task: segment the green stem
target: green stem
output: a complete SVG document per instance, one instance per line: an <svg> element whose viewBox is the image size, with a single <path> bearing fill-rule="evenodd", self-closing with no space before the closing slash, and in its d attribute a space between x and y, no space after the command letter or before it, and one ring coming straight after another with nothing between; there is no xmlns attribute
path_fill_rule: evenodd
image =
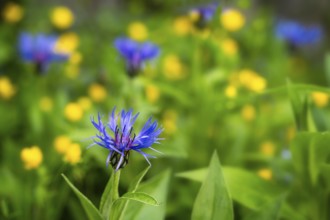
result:
<svg viewBox="0 0 330 220"><path fill-rule="evenodd" d="M112 203L119 198L119 194L118 190L120 177L120 172L121 172L119 169L118 171L114 171L113 174L112 178L112 182L111 197Z"/></svg>

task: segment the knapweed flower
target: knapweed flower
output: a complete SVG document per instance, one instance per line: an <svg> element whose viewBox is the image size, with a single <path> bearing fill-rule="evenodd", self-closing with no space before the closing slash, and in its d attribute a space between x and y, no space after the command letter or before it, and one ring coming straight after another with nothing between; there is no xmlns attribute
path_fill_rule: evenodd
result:
<svg viewBox="0 0 330 220"><path fill-rule="evenodd" d="M150 42L148 42L140 43L128 38L126 38L120 37L122 38L117 38L114 43L115 48L117 49L121 56L125 59L127 68L128 75L132 77L137 75L139 72L143 67L145 61L153 59L157 57L159 53L159 47L154 44Z"/></svg>
<svg viewBox="0 0 330 220"><path fill-rule="evenodd" d="M108 121L105 125L101 120L100 113L98 116L98 121L90 120L99 133L94 137L94 143L90 146L98 145L109 150L109 153L106 162L107 165L111 164L112 167L117 171L122 168L128 163L129 155L130 151L133 150L143 155L146 160L150 164L148 157L154 157L142 151L144 149L150 149L159 152L151 147L154 143L159 143L160 137L159 136L164 129L158 127L157 121L152 122L151 118L146 122L139 133L134 132L133 126L139 114L133 115L132 110L126 111L122 110L120 114L116 114L114 107Z"/></svg>
<svg viewBox="0 0 330 220"><path fill-rule="evenodd" d="M23 60L27 62L31 62L36 64L38 72L42 72L46 71L48 64L52 62L59 61L63 61L68 59L68 54L60 53L55 53L55 46L57 41L57 37L50 35L38 34L34 36L27 33L22 33L19 37L18 47L20 55Z"/></svg>
<svg viewBox="0 0 330 220"><path fill-rule="evenodd" d="M317 43L321 41L324 35L323 30L321 26L316 24L310 25L305 25L296 21L283 19L281 19L275 23L275 33L277 37L286 41L292 45L295 46L303 46Z"/></svg>
<svg viewBox="0 0 330 220"><path fill-rule="evenodd" d="M29 170L32 169L38 168L41 163L43 159L43 155L42 152L38 146L31 146L33 147L21 149L23 150L21 151L20 156L22 161L23 161L25 169Z"/></svg>
<svg viewBox="0 0 330 220"><path fill-rule="evenodd" d="M71 10L68 8L64 6L58 6L53 9L51 16L51 20L54 26L60 29L66 29L72 26L72 25L74 21L74 16Z"/></svg>
<svg viewBox="0 0 330 220"><path fill-rule="evenodd" d="M196 27L202 29L206 27L208 23L209 22L211 21L217 9L218 5L217 3L212 3L214 4L211 4L195 8L191 10L189 14Z"/></svg>

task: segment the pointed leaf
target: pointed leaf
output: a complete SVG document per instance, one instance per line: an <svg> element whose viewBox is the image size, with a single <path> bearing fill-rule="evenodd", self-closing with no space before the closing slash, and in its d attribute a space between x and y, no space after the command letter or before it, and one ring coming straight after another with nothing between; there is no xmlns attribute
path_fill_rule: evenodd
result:
<svg viewBox="0 0 330 220"><path fill-rule="evenodd" d="M150 168L150 166L149 166L145 169L138 175L134 178L129 187L129 190L127 191L131 192L135 192L139 186L139 185L143 178L149 170Z"/></svg>
<svg viewBox="0 0 330 220"><path fill-rule="evenodd" d="M129 192L121 196L118 200L114 201L116 202L123 199L124 200L131 200L140 202L148 205L159 206L159 204L155 198L145 193L141 192Z"/></svg>
<svg viewBox="0 0 330 220"><path fill-rule="evenodd" d="M227 187L225 180L222 173L222 169L217 155L218 154L214 153L210 164L207 176L203 182L200 190L195 201L192 214L192 220L220 220L218 219L229 220L234 219L232 203Z"/></svg>
<svg viewBox="0 0 330 220"><path fill-rule="evenodd" d="M98 210L97 209L90 200L77 189L63 173L62 176L70 187L74 192L80 201L89 219L94 220L103 220Z"/></svg>

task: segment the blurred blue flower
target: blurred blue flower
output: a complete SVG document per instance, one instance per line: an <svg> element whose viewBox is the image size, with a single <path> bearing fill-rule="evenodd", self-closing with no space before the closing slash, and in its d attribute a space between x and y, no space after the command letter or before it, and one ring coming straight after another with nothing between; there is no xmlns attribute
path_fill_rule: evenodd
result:
<svg viewBox="0 0 330 220"><path fill-rule="evenodd" d="M159 47L154 44L150 42L148 42L140 43L128 38L120 37L122 38L117 38L114 42L115 47L123 58L125 59L128 73L130 77L136 76L143 67L145 61L153 59L157 57L159 53Z"/></svg>
<svg viewBox="0 0 330 220"><path fill-rule="evenodd" d="M57 41L57 37L52 35L37 34L36 36L26 33L21 33L19 37L18 47L19 53L21 57L24 61L29 62L35 63L39 72L45 72L47 68L49 63L56 61L63 61L69 58L69 54L55 53L55 46Z"/></svg>
<svg viewBox="0 0 330 220"><path fill-rule="evenodd" d="M296 21L291 20L281 19L276 23L275 28L275 32L276 36L280 38L285 40L295 46L301 46L313 44L317 43L321 41L324 35L322 27L319 25L313 24L315 25L305 25Z"/></svg>
<svg viewBox="0 0 330 220"><path fill-rule="evenodd" d="M193 19L195 22L196 27L201 28L205 28L207 24L207 23L211 21L217 9L219 4L217 3L212 3L210 4L198 7L195 8L191 10L191 15Z"/></svg>
<svg viewBox="0 0 330 220"><path fill-rule="evenodd" d="M101 120L100 114L98 114L98 121L90 120L99 133L95 136L94 143L90 146L97 145L105 148L109 150L109 154L106 161L107 167L110 163L116 171L123 167L127 164L130 150L133 150L143 155L146 160L150 164L148 157L154 157L142 151L142 149L148 148L157 152L160 152L150 147L155 143L159 143L159 140L163 139L158 137L164 129L158 127L157 121L152 122L151 118L145 123L142 129L139 133L135 134L133 130L133 125L138 116L138 113L135 115L132 114L132 110L127 111L122 110L120 114L116 115L115 112L115 108L113 108L108 124L103 124ZM113 134L111 135L107 132L109 131Z"/></svg>

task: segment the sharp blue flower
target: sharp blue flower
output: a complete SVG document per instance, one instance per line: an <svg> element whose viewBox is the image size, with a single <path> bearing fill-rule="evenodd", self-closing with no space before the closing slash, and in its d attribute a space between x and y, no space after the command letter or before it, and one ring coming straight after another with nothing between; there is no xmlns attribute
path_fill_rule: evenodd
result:
<svg viewBox="0 0 330 220"><path fill-rule="evenodd" d="M130 77L136 76L143 67L145 61L153 59L157 57L159 53L159 47L154 44L150 42L148 42L140 43L128 38L120 37L122 38L117 38L114 42L115 47L123 58L125 59L126 63L127 71Z"/></svg>
<svg viewBox="0 0 330 220"><path fill-rule="evenodd" d="M18 47L19 53L22 59L27 62L31 62L35 64L39 72L45 72L49 64L50 63L56 61L63 61L67 59L69 55L67 54L55 53L55 46L57 41L57 37L52 35L47 35L41 34L33 35L26 33L22 33L19 37Z"/></svg>
<svg viewBox="0 0 330 220"><path fill-rule="evenodd" d="M296 21L283 19L281 19L276 23L275 28L275 33L277 37L286 41L294 46L302 46L314 44L320 42L322 39L324 34L321 26L316 24L310 25L305 25Z"/></svg>
<svg viewBox="0 0 330 220"><path fill-rule="evenodd" d="M158 143L163 138L159 138L159 136L163 130L163 129L159 127L157 121L152 121L151 117L146 122L139 133L134 133L133 126L137 118L139 113L134 115L131 109L128 111L122 110L119 115L115 113L115 107L109 117L109 120L106 124L102 122L100 114L99 114L96 122L93 118L91 121L94 126L99 132L94 137L94 143L90 146L98 145L109 150L109 152L106 163L108 167L109 163L116 171L124 167L128 163L129 155L130 151L133 150L143 155L146 160L150 165L149 157L155 157L142 151L144 149L148 148L157 152L159 152L151 147L154 143Z"/></svg>

